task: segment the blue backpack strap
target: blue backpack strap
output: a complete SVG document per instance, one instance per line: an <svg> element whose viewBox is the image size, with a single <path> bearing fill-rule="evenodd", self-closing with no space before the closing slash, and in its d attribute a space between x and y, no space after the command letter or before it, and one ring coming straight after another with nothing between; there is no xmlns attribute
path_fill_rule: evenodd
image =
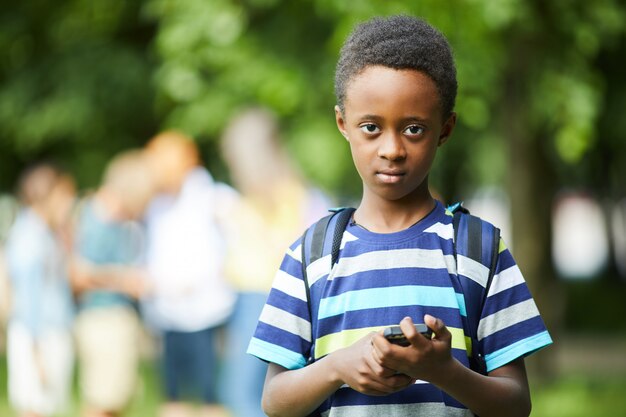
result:
<svg viewBox="0 0 626 417"><path fill-rule="evenodd" d="M454 242L454 255L457 267L457 275L464 297L467 318L465 332L471 339L470 368L483 374L487 374L485 362L478 340L477 332L483 308L495 273L499 250L500 240L500 230L491 224L482 220L478 217L471 215L468 210L458 203L448 208L453 214ZM459 255L467 258L488 268L487 276L476 276L476 272L468 270L465 262L459 262Z"/></svg>

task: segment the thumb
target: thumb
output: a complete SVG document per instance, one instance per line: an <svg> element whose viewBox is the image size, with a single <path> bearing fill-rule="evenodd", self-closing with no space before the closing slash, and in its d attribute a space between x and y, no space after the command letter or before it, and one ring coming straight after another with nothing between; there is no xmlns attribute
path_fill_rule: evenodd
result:
<svg viewBox="0 0 626 417"><path fill-rule="evenodd" d="M427 313L424 317L424 323L431 329L432 329L435 334L435 338L441 340L451 340L451 334L441 319L432 316Z"/></svg>

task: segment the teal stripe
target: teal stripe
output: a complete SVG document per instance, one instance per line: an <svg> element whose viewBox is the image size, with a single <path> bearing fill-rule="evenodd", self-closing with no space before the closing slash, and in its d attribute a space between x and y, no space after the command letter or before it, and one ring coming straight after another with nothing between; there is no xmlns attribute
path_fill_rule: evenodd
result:
<svg viewBox="0 0 626 417"><path fill-rule="evenodd" d="M457 300L458 305L460 310L460 314L465 317L467 317L467 313L466 308L465 299L463 294L455 293Z"/></svg>
<svg viewBox="0 0 626 417"><path fill-rule="evenodd" d="M290 370L303 368L306 364L307 360L303 355L297 353L279 346L264 341L253 337L248 347L247 353L267 362L275 363Z"/></svg>
<svg viewBox="0 0 626 417"><path fill-rule="evenodd" d="M376 308L389 308L402 306L419 305L430 307L443 307L459 309L460 304L457 296L453 289L449 287L415 286L397 286L393 287L373 288L346 292L339 295L321 299L319 307L319 320L348 312Z"/></svg>
<svg viewBox="0 0 626 417"><path fill-rule="evenodd" d="M547 330L519 341L492 353L485 355L485 360L488 372L507 364L516 359L523 356L526 356L536 351L553 343L553 342Z"/></svg>

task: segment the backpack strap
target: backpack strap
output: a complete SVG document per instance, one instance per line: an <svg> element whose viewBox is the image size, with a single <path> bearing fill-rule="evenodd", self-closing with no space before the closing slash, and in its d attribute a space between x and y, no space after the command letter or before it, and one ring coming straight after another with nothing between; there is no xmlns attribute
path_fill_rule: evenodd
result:
<svg viewBox="0 0 626 417"><path fill-rule="evenodd" d="M304 280L308 310L312 321L313 319L311 297L311 288L307 273L307 266L329 254L331 254L330 270L337 262L343 234L352 215L355 210L354 208L338 208L336 209L330 209L331 213L318 221L305 231L302 237L301 242L302 275ZM332 240L329 239L332 233Z"/></svg>
<svg viewBox="0 0 626 417"><path fill-rule="evenodd" d="M454 244L454 255L457 267L457 275L464 297L467 318L465 331L471 340L470 368L476 371L486 375L486 364L481 351L477 333L482 311L495 273L498 258L500 241L500 230L494 226L469 213L470 212L459 203L448 208L453 214ZM471 265L471 261L484 267L488 269L487 276L481 275ZM468 258L470 262L459 260L459 255Z"/></svg>

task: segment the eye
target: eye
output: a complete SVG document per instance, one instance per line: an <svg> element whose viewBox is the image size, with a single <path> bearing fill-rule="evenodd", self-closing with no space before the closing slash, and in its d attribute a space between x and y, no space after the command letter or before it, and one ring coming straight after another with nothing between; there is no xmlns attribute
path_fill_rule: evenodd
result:
<svg viewBox="0 0 626 417"><path fill-rule="evenodd" d="M424 130L425 129L417 125L411 125L406 128L403 133L404 133L411 136L417 136L423 134Z"/></svg>
<svg viewBox="0 0 626 417"><path fill-rule="evenodd" d="M380 130L377 125L376 125L372 123L367 123L360 126L361 131L368 134L374 134L379 132Z"/></svg>

